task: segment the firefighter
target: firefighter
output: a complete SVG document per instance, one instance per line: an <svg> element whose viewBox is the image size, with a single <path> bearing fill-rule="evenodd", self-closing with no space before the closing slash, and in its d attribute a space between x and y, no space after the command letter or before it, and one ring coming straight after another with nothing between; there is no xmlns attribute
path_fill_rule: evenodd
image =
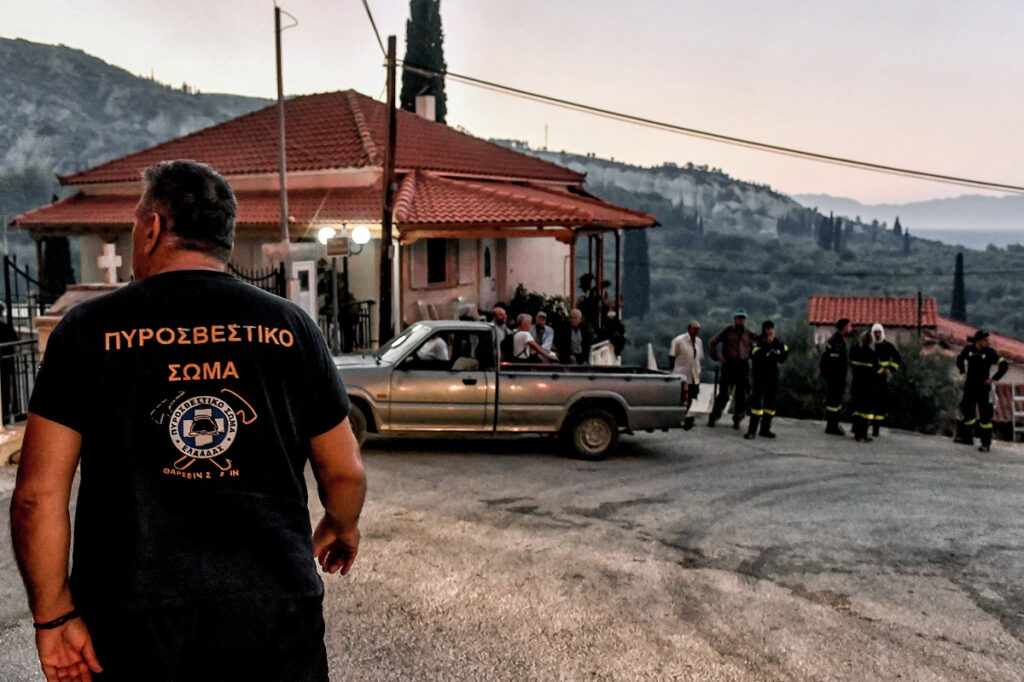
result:
<svg viewBox="0 0 1024 682"><path fill-rule="evenodd" d="M886 339L884 327L879 323L875 323L871 329L875 351L882 369L878 376L877 390L875 402L874 417L872 424L872 435L877 438L880 434L880 427L885 418L886 408L889 403L889 399L887 391L887 381L889 376L899 370L902 360L899 352L895 345Z"/></svg>
<svg viewBox="0 0 1024 682"><path fill-rule="evenodd" d="M873 404L879 376L882 370L876 353L873 347L873 338L871 332L864 332L860 337L859 342L850 350L849 361L852 372L851 393L852 429L856 442L870 442L874 439L868 435L868 426L874 421Z"/></svg>
<svg viewBox="0 0 1024 682"><path fill-rule="evenodd" d="M1009 366L1005 358L1001 357L989 346L989 333L979 329L975 334L967 339L970 345L966 346L956 359L956 365L964 382L962 400L960 404L961 420L957 424L956 442L973 445L973 433L976 425L980 436L979 452L987 452L991 449L993 409L990 396L993 384L1005 375ZM995 374L990 376L993 365L998 366Z"/></svg>
<svg viewBox="0 0 1024 682"><path fill-rule="evenodd" d="M762 334L756 338L751 351L753 384L748 431L743 438L752 439L758 434L771 439L777 436L769 429L774 416L779 379L779 365L785 360L789 348L775 336L774 322L767 320L762 323Z"/></svg>
<svg viewBox="0 0 1024 682"><path fill-rule="evenodd" d="M842 403L846 385L847 367L847 354L846 339L852 332L852 326L848 318L840 318L835 325L837 331L829 338L820 360L818 374L823 377L826 385L826 426L825 433L844 437L845 432L839 424Z"/></svg>

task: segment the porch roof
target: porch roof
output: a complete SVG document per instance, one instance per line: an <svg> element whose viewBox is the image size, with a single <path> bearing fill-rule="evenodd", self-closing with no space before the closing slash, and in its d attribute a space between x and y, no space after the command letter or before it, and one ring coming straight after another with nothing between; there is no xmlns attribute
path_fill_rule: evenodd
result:
<svg viewBox="0 0 1024 682"><path fill-rule="evenodd" d="M653 216L607 203L577 188L555 187L527 182L469 180L445 177L429 172L411 172L404 175L395 198L394 219L401 239L407 242L430 236L456 238L550 236L568 240L574 230L647 227L659 224ZM80 193L16 217L15 223L38 234L120 233L130 230L137 197L105 194L93 195ZM318 226L381 221L382 196L379 187L297 189L287 192L292 239L314 236ZM240 234L275 237L280 221L279 193L272 191L242 191L237 192L239 208L237 227ZM559 226L561 230L545 230Z"/></svg>

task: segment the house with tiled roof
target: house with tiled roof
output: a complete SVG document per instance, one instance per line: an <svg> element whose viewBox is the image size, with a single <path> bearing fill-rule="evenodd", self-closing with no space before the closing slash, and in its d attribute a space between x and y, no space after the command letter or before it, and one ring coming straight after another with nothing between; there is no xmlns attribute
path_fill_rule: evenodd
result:
<svg viewBox="0 0 1024 682"><path fill-rule="evenodd" d="M618 248L622 230L656 226L655 217L602 201L583 190L584 176L568 169L474 137L404 111L397 111L393 226L396 327L420 318L423 310L438 310L446 316L457 302L471 302L486 311L498 300L508 300L520 282L533 291L573 298L576 246L583 244L612 235ZM36 237L81 235L83 282L104 280L99 259L105 244L112 244L121 260L116 279L127 282L131 268L130 232L143 169L162 159L191 159L208 163L227 178L236 191L239 209L233 265L243 268L276 266L282 258L278 163L277 107L272 106L58 179L75 194L17 217L13 223ZM378 300L387 110L384 104L351 90L296 97L285 103L288 225L290 243L303 245L309 259L326 257L314 238L324 226L351 231L357 226L367 226L371 239L359 255L348 256L352 298Z"/></svg>
<svg viewBox="0 0 1024 682"><path fill-rule="evenodd" d="M885 326L887 337L891 340L903 340L936 329L938 318L936 303L934 297L926 297L920 300L915 297L810 296L808 303L808 320L814 330L815 344L823 344L835 331L835 323L842 318L848 318L857 330L866 331L876 322Z"/></svg>

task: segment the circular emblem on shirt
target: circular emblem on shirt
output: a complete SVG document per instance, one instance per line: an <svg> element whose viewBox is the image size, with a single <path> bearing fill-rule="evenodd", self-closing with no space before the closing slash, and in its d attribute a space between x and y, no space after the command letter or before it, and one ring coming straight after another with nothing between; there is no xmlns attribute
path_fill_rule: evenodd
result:
<svg viewBox="0 0 1024 682"><path fill-rule="evenodd" d="M196 396L181 403L173 412L169 421L169 433L174 446L184 454L192 458L207 459L223 454L231 445L237 433L237 416L228 403L216 397L210 396Z"/></svg>

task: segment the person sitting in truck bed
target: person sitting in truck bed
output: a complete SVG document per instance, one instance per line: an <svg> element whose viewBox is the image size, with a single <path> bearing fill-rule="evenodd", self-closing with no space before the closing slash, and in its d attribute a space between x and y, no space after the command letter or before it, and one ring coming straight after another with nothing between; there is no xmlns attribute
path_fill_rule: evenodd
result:
<svg viewBox="0 0 1024 682"><path fill-rule="evenodd" d="M531 333L532 315L523 312L517 318L516 330L511 337L511 342L506 341L503 345L502 351L512 350L510 354L506 353L507 357L503 357L503 361L514 362L557 362L557 356L552 352L545 350L533 337Z"/></svg>

